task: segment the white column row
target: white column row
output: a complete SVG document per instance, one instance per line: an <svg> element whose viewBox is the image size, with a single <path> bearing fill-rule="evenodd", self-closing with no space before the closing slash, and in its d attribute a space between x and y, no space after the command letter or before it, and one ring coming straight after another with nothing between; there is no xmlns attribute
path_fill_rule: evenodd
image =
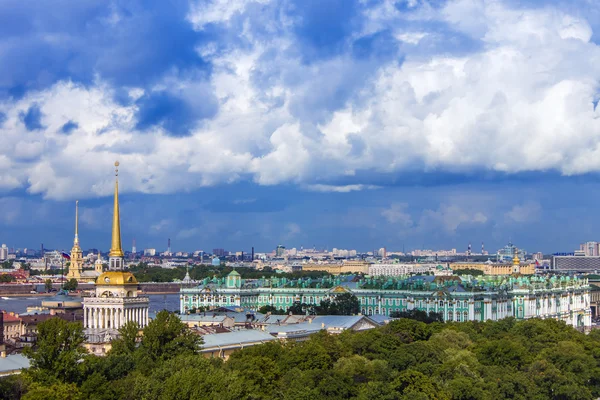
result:
<svg viewBox="0 0 600 400"><path fill-rule="evenodd" d="M88 307L84 308L84 328L101 329L109 328L118 329L123 326L126 322L133 321L137 322L139 326L143 328L148 325L148 307L135 307L122 309L108 306L99 306L95 307Z"/></svg>

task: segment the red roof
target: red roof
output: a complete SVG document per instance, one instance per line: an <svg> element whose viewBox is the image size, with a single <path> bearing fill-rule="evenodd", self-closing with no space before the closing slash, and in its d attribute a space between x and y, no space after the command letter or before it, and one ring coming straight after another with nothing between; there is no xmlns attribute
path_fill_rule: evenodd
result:
<svg viewBox="0 0 600 400"><path fill-rule="evenodd" d="M20 320L20 318L3 311L4 316L3 318L4 322L19 322Z"/></svg>

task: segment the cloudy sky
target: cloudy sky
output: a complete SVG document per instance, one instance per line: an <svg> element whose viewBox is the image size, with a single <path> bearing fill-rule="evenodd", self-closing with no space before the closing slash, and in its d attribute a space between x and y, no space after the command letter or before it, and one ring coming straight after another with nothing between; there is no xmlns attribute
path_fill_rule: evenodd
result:
<svg viewBox="0 0 600 400"><path fill-rule="evenodd" d="M14 247L71 248L75 200L80 199L82 247L109 249L113 161L121 162L122 226L124 246L129 249L135 236L138 248L153 247L163 251L170 236L174 250L225 248L231 250L272 250L275 246L373 249L454 248L465 251L468 243L494 251L509 240L530 251L570 251L582 241L600 239L600 45L600 6L596 0L557 1L397 0L200 0L167 2L159 0L37 1L5 0L0 3L0 241Z"/></svg>

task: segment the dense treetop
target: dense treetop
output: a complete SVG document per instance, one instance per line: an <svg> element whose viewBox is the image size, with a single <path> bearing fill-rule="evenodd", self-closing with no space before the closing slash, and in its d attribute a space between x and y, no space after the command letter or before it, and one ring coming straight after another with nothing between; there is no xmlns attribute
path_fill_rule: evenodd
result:
<svg viewBox="0 0 600 400"><path fill-rule="evenodd" d="M123 338L115 342L112 350L105 358L80 354L80 325L53 319L40 325L40 344L30 352L33 367L22 375L0 380L0 398L47 399L369 399L592 399L600 396L600 331L586 335L554 320L537 320L517 321L510 318L496 322L426 323L412 319L400 319L377 329L331 335L323 331L304 342L288 343L273 342L236 351L227 362L217 359L207 359L197 353L198 337L191 334L175 315L161 312L139 337L136 325L128 325L122 329Z"/></svg>

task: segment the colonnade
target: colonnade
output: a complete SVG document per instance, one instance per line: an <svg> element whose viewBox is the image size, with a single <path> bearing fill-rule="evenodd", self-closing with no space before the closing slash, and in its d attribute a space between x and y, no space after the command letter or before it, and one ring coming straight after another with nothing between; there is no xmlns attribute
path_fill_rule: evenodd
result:
<svg viewBox="0 0 600 400"><path fill-rule="evenodd" d="M118 329L126 323L126 322L133 321L137 322L143 329L148 323L148 307L140 307L122 308L107 306L90 306L84 308L84 327L95 329L104 329L109 328Z"/></svg>

